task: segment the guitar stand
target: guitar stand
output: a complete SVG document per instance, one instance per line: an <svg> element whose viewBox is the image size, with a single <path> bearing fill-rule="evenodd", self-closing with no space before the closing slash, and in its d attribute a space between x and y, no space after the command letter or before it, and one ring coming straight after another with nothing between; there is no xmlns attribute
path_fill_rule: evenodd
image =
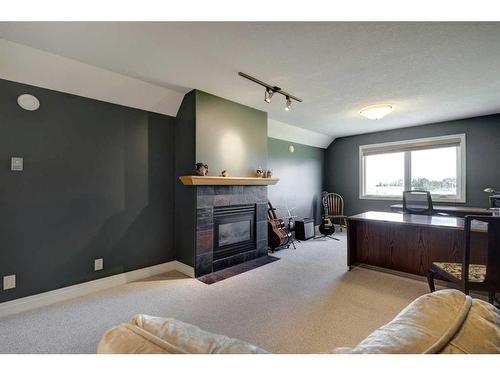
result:
<svg viewBox="0 0 500 375"><path fill-rule="evenodd" d="M341 240L337 238L332 236L335 232L335 227L328 216L323 216L322 222L319 227L319 231L322 235L313 237L313 240L324 238L324 239L329 238L337 241Z"/></svg>
<svg viewBox="0 0 500 375"><path fill-rule="evenodd" d="M340 239L332 236L330 235L319 235L321 236L316 236L311 239L315 240L320 239L325 239L326 241L326 238L332 239L338 241L340 241Z"/></svg>
<svg viewBox="0 0 500 375"><path fill-rule="evenodd" d="M301 243L301 240L297 239L295 236L295 227L292 231L292 225L293 217L291 217L287 220L289 220L288 226L288 230L290 233L294 232L294 234L290 237L290 241L294 248L295 249L296 249L295 244L295 242L300 243Z"/></svg>
<svg viewBox="0 0 500 375"><path fill-rule="evenodd" d="M276 251L285 249L289 249L291 245L292 247L293 245L293 249L296 250L295 241L295 239L291 238L289 242L285 245L279 246L281 247L273 248L269 247L269 252L270 250L272 254L273 253Z"/></svg>
<svg viewBox="0 0 500 375"><path fill-rule="evenodd" d="M279 247L274 248L270 248L269 246L269 250L271 253L275 253L274 252L282 250L287 249L291 246L288 245L284 245Z"/></svg>

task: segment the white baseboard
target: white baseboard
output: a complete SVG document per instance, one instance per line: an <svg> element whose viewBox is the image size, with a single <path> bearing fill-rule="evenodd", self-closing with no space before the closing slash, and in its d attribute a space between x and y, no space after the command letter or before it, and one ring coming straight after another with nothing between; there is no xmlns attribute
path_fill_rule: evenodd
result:
<svg viewBox="0 0 500 375"><path fill-rule="evenodd" d="M178 261L174 261L171 263L174 263L174 270L176 270L181 273L192 278L196 277L195 276L194 268L183 263Z"/></svg>
<svg viewBox="0 0 500 375"><path fill-rule="evenodd" d="M0 303L0 317L22 312L85 295L89 293L106 289L171 271L175 270L184 274L190 277L194 277L194 268L177 261L172 261L165 263L111 276L46 292L9 301Z"/></svg>

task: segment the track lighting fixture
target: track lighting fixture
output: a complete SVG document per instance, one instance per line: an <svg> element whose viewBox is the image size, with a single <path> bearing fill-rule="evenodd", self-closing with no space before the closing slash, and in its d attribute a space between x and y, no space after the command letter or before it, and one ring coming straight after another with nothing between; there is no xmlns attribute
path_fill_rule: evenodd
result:
<svg viewBox="0 0 500 375"><path fill-rule="evenodd" d="M273 86L242 72L238 72L240 76L252 81L266 88L264 101L271 104L271 99L275 93L281 94L281 95L285 96L286 100L285 110L290 112L292 101L292 99L298 102L302 102L302 99L296 97L288 93L283 91L279 86Z"/></svg>
<svg viewBox="0 0 500 375"><path fill-rule="evenodd" d="M272 89L268 88L267 88L265 92L265 102L270 103L271 103L271 99L274 94L274 91Z"/></svg>

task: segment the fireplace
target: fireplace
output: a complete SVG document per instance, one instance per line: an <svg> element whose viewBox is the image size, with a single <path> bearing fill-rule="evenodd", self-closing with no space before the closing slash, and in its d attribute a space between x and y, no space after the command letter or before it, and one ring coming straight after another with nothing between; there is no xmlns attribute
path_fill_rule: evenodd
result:
<svg viewBox="0 0 500 375"><path fill-rule="evenodd" d="M255 205L232 205L234 206L214 207L214 219L213 260L215 262L221 259L236 255L256 248L255 233Z"/></svg>
<svg viewBox="0 0 500 375"><path fill-rule="evenodd" d="M197 186L196 234L195 273L197 277L263 256L267 255L267 186Z"/></svg>

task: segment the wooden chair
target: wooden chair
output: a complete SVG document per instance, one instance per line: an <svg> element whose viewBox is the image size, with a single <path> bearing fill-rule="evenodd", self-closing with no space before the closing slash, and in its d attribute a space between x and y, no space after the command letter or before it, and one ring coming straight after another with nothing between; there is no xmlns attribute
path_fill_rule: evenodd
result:
<svg viewBox="0 0 500 375"><path fill-rule="evenodd" d="M342 228L347 228L347 216L345 216L343 212L344 208L344 202L343 197L336 193L331 193L323 192L322 202L324 210L324 217L329 218L335 225L336 220L340 226L340 230L342 233Z"/></svg>
<svg viewBox="0 0 500 375"><path fill-rule="evenodd" d="M428 282L431 292L435 292L434 277L437 275L446 280L454 283L459 284L460 288L465 294L469 294L469 290L473 290L488 291L489 303L495 303L499 304L495 294L500 291L500 217L486 216L474 216L465 216L464 231L465 237L464 254L462 263L443 262L433 262L428 274ZM487 223L488 228L487 255L487 264L470 264L470 255L471 223L474 220Z"/></svg>

